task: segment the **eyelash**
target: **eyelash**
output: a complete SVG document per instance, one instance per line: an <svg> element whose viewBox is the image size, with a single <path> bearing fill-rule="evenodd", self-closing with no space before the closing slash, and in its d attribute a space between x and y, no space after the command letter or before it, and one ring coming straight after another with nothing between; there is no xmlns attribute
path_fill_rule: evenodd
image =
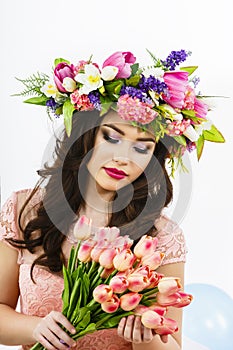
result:
<svg viewBox="0 0 233 350"><path fill-rule="evenodd" d="M105 132L103 132L103 137L106 141L111 143L113 144L117 144L119 140L117 139L112 138ZM147 154L148 152L148 148L142 149L135 146L133 147L135 150L135 151L141 154Z"/></svg>

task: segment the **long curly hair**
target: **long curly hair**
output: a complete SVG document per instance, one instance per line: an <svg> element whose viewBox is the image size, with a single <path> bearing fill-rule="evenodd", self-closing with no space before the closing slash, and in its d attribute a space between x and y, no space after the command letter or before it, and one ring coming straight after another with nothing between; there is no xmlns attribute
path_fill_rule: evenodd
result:
<svg viewBox="0 0 233 350"><path fill-rule="evenodd" d="M43 247L43 253L32 263L31 276L35 265L45 266L52 272L60 272L65 261L62 249L62 245L71 226L74 222L80 210L86 204L83 196L89 175L86 165L91 157L100 123L99 111L86 111L78 112L78 116L74 113L72 121L72 132L69 138L64 131L62 138L56 140L53 165L44 164L44 168L38 171L40 179L34 188L21 209L18 220L19 226L23 233L23 240L9 239L10 243L19 248L28 249L31 253L35 252L36 247ZM153 235L157 233L153 222L160 217L162 209L171 202L173 194L173 188L164 163L169 156L169 148L174 141L169 137L165 138L157 143L152 157L144 172L132 183L117 191L114 198L112 212L108 225L119 227L122 235L127 234L136 242L144 234ZM24 225L22 218L27 206L43 184L45 188L44 196L38 207L36 216ZM82 189L80 189L80 175L82 180Z"/></svg>

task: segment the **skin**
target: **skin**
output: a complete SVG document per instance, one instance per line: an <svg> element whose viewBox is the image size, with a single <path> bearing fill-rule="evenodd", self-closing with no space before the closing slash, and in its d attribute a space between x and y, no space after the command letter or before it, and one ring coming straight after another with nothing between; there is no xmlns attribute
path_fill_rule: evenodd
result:
<svg viewBox="0 0 233 350"><path fill-rule="evenodd" d="M153 135L149 131L143 132L138 128L131 126L129 122L121 119L115 112L110 112L103 120L95 141L93 154L87 166L90 176L85 196L86 204L79 214L83 214L94 219L93 225L102 226L107 224L111 210L111 201L116 190L125 186L135 180L144 171L150 160L156 147ZM72 333L76 332L69 321L59 312L52 311L44 318L24 315L15 311L19 295L18 281L19 277L18 252L0 241L0 285L5 287L0 289L0 312L2 316L0 320L0 343L7 345L24 345L34 343L38 341L49 350L66 349L77 344L60 328L59 323ZM118 335L131 343L133 350L161 350L165 349L174 350L181 349L181 333L178 332L171 336L158 336L151 330L142 325L139 317L130 316L121 320L118 327ZM183 262L160 267L157 271L168 276L175 276L180 278L183 286L184 266ZM128 175L123 179L119 180L111 177L105 172L104 167L121 169ZM165 316L175 319L178 323L179 329L181 329L182 313L180 309L173 308ZM64 253L68 258L69 252L64 245ZM63 340L67 344L60 344L59 339Z"/></svg>

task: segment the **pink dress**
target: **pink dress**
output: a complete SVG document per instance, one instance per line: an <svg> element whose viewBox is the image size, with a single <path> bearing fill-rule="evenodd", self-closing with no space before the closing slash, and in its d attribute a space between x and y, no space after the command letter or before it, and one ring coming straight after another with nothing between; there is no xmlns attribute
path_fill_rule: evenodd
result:
<svg viewBox="0 0 233 350"><path fill-rule="evenodd" d="M19 274L20 302L20 312L27 315L31 315L43 317L53 310L61 311L62 307L62 301L61 296L63 289L63 277L59 274L54 274L47 270L38 266L34 267L34 277L36 284L33 283L30 277L30 269L35 256L26 251L18 250L18 264L20 265ZM164 252L165 256L162 265L177 262L185 262L186 250L184 236L178 225L163 215L155 224L158 230L157 236L159 241L158 250ZM16 238L20 238L20 232L17 225L17 217L19 209L31 190L29 189L13 192L4 205L0 215L0 240L4 240L11 237ZM82 350L132 350L131 343L127 342L118 336L116 329L110 329L108 330L101 330L85 336L79 340L77 349ZM39 190L34 197L29 206L36 206L42 198L43 190ZM73 243L67 237L67 247ZM30 349L31 344L27 346L22 346L22 349Z"/></svg>

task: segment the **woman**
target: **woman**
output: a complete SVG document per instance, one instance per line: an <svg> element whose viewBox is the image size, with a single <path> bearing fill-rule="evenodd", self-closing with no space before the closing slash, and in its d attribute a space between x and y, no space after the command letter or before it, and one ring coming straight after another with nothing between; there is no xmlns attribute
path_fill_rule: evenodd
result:
<svg viewBox="0 0 233 350"><path fill-rule="evenodd" d="M171 74L164 84L158 80L152 82L139 75L133 67L135 60L131 53L121 53L121 61L117 60L113 54L103 65L102 76L98 73L100 69L83 60L76 68L66 63L58 63L54 71L55 90L46 94L45 89L41 87L43 103L57 114L62 106L67 128L62 140L56 142L55 163L39 171L41 179L33 190L24 190L13 193L3 208L1 214L0 271L0 284L5 287L0 289L0 342L7 345L22 345L25 349L38 341L48 349L65 349L73 346L79 349L135 350L166 349L172 350L181 349L181 332L182 314L181 309L173 308L165 315L177 321L179 331L169 336L160 336L142 325L139 317L129 316L121 320L117 329L99 331L85 336L75 343L61 327L65 327L71 333L75 331L67 319L61 314L62 304L61 296L63 288L62 264L66 264L72 246L76 243L73 234L74 224L81 215L91 218L95 227L118 226L122 235L127 234L136 242L143 234L156 235L159 243L158 250L166 254L158 271L166 276L177 276L183 285L185 255L186 251L182 232L176 224L163 215L163 209L172 201L172 186L165 165L168 158L174 157L174 150L180 154L181 147L171 133L179 127L179 132L187 135L191 120L174 124L175 116L179 114L165 103L162 111L172 120L165 124L161 121L159 132L156 124L150 123L159 113L151 108L157 108L156 99L162 99L174 107L178 100L181 109L181 101L173 98L181 95L181 88L176 75L173 76L179 86L179 94L173 96L174 84L170 84ZM87 111L96 104L96 95L93 91L103 95L97 102L104 108L105 103L120 101L117 112L110 108L101 119L98 111ZM133 109L141 124L147 124L146 129L132 123L132 101L136 103ZM182 99L184 105L187 75L182 73ZM146 95L146 85L150 91L154 91L153 104ZM143 93L135 95L135 80ZM15 311L19 296L21 305L20 313ZM109 80L114 82L114 95L109 84ZM168 136L163 132L165 125L169 126ZM70 125L68 109L74 116ZM80 108L80 95L86 108ZM132 90L127 89L131 81L134 86ZM132 78L127 81L128 86L123 86L126 78ZM207 112L203 103L203 116ZM75 109L86 111L76 113Z"/></svg>
<svg viewBox="0 0 233 350"><path fill-rule="evenodd" d="M68 232L70 223L75 219L63 212L62 197L57 191L60 185L60 170L62 169L64 193L71 207L79 216L84 214L93 220L94 226L122 226L131 221L132 227L128 226L127 231L133 239L147 232L155 234L154 221L161 216L162 209L170 202L172 195L172 187L165 169L165 160L168 152L162 143L156 145L154 136L149 132L144 132L121 119L116 112L112 111L101 120L101 125L91 129L82 135L82 126L85 122L87 129L100 121L98 112L85 112L75 118L71 138L66 137L57 150L57 159L54 166L42 171L41 176L51 178L44 189L39 188L29 202L31 208L36 204L35 213L40 197L44 197L44 205L52 211L54 206L57 215L54 221L60 217L64 218L54 226L41 204L36 219L27 225L23 237L17 225L17 218L30 191L21 191L13 195L6 206L6 211L2 210L2 228L5 228L4 238L25 239L26 249L16 250L6 245L6 241L1 243L1 285L7 286L1 292L1 342L9 345L20 344L24 345L39 341L49 349L59 348L66 349L65 345L57 344L61 338L70 346L74 343L59 327L56 322L60 323L71 331L72 327L62 315L49 310L61 311L61 295L63 287L63 281L61 277L61 265L68 257L73 241L71 235L66 236L58 232L57 226L63 224L63 232ZM118 349L131 349L131 342L134 342L133 349L138 349L142 347L180 349L180 332L177 333L164 345L158 336L154 336L150 330L142 327L138 318L129 317L119 322L118 333L122 340L115 334L107 337L109 346L105 340L101 341L109 331L102 331L103 335L94 334L86 337L78 343L77 348L83 349L81 343L92 343L95 338L99 348L103 345ZM173 242L178 239L179 246L174 246L159 272L180 277L183 282L183 268L185 257L185 251L182 233L177 226L162 216L157 223L157 229L163 241ZM155 191L141 221L141 233L136 232L139 228L138 223L130 218L136 216L140 209L143 210L148 190L147 186L156 187L157 183L164 183L160 201L155 200L160 197ZM124 189L133 184L135 191L131 204L117 212L113 209L116 190L121 198L120 191L128 192ZM175 308L170 316L178 321L181 330L181 311ZM22 312L28 316L18 314L14 311L20 291ZM33 277L37 285L30 280L30 270L36 256L41 265L35 265ZM88 181L85 175L78 179L78 172L81 166L89 172ZM26 206L21 217L22 229L29 213ZM85 204L81 198L80 185L85 191ZM35 230L40 227L42 232L38 235ZM54 347L48 344L44 337L51 341ZM147 179L143 173L147 167ZM149 222L150 228L144 231ZM165 251L166 245L160 247ZM58 338L54 342L55 334ZM11 240L12 244L18 243ZM81 137L75 140L81 133ZM155 161L159 156L159 162ZM165 177L166 181L160 181ZM6 267L4 261L8 262Z"/></svg>

